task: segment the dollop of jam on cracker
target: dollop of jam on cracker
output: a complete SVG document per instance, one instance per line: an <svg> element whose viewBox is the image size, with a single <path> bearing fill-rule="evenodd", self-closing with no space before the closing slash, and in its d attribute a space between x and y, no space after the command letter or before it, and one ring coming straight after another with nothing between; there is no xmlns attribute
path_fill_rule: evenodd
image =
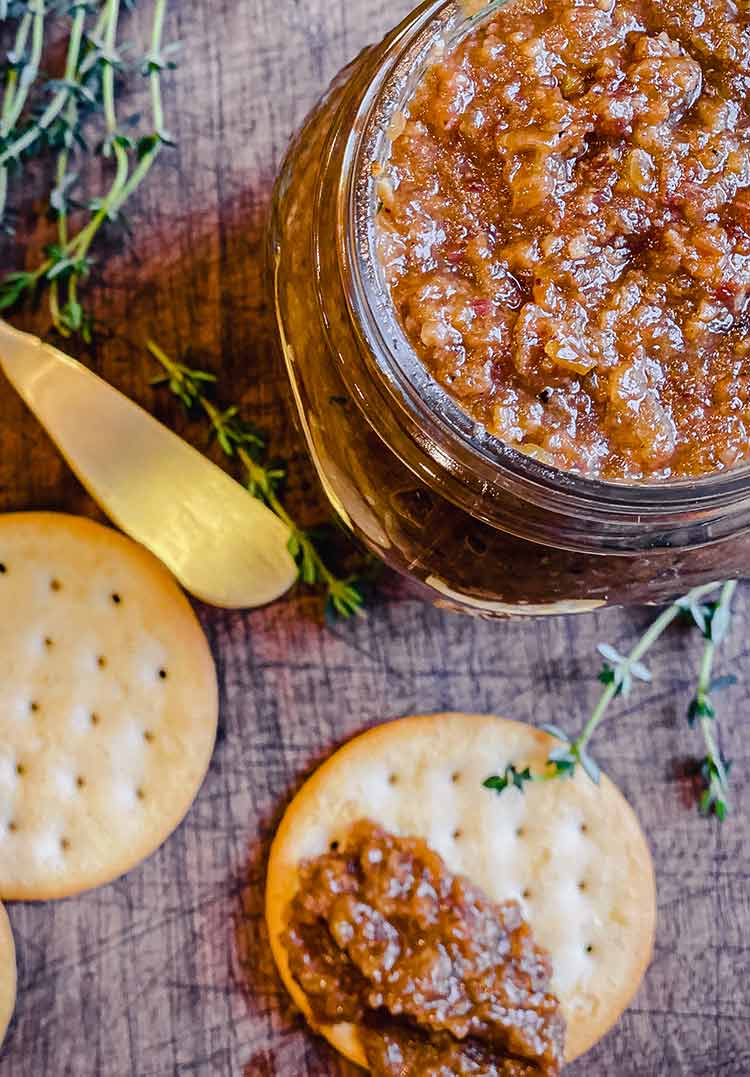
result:
<svg viewBox="0 0 750 1077"><path fill-rule="evenodd" d="M516 901L492 902L467 878L451 873L442 858L422 839L399 837L364 819L353 826L346 841L300 866L300 887L292 903L284 940L292 975L306 995L317 1023L356 1023L370 1068L375 1075L481 1075L485 1077L530 1077L538 1074L557 1075L562 1068L565 1026L558 999L550 991L551 968L547 955L538 947Z"/></svg>

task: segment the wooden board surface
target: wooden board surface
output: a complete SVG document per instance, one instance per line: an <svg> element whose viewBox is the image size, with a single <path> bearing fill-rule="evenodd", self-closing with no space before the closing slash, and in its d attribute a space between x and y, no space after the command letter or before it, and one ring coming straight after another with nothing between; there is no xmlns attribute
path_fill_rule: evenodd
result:
<svg viewBox="0 0 750 1077"><path fill-rule="evenodd" d="M596 700L597 641L626 647L649 618L643 610L526 623L492 623L449 615L402 597L393 581L386 581L364 620L324 628L316 599L303 595L250 615L200 610L218 662L222 693L221 735L208 780L187 822L158 854L126 878L89 896L56 904L11 906L20 967L18 1009L0 1058L0 1077L270 1077L352 1076L294 1017L274 974L262 917L265 856L278 815L304 775L338 743L371 723L420 710L484 710L577 728ZM168 30L183 42L181 65L166 93L167 123L178 139L130 210L137 241L108 251L96 307L114 333L79 356L203 448L206 432L147 383L155 371L141 344L150 333L174 353L191 353L222 377L221 399L238 403L272 433L273 445L291 459L290 504L310 523L324 514L309 468L284 413L282 384L272 358L270 317L261 286L262 235L270 185L288 137L335 71L406 11L404 0L172 0ZM697 816L689 773L702 747L684 720L701 645L696 633L675 628L650 662L655 680L622 704L596 741L596 755L636 806L651 840L657 864L660 916L655 960L634 1006L599 1047L569 1070L571 1077L744 1077L750 1073L750 863L749 677L720 697L725 751L734 761L735 814L723 827ZM92 513L94 509L8 386L0 383L0 510L49 507ZM721 669L749 675L750 597L740 589L734 631L720 658ZM0 270L34 258L27 217L15 242L0 242ZM143 0L131 26L134 38L145 28L152 4Z"/></svg>

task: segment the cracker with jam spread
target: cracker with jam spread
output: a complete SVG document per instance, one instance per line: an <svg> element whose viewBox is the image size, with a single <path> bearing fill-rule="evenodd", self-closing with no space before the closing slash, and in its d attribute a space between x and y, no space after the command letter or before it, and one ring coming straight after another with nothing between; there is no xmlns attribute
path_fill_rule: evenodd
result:
<svg viewBox="0 0 750 1077"><path fill-rule="evenodd" d="M606 776L597 787L583 773L570 780L535 783L497 795L481 785L490 772L519 760L541 773L553 739L530 726L495 717L449 714L407 718L374 728L340 749L311 777L291 803L276 835L269 862L266 912L272 948L284 983L312 1025L348 1058L376 1074L477 1073L507 1077L559 1073L561 1066L591 1048L617 1020L636 992L652 955L656 913L655 876L647 843L632 809Z"/></svg>

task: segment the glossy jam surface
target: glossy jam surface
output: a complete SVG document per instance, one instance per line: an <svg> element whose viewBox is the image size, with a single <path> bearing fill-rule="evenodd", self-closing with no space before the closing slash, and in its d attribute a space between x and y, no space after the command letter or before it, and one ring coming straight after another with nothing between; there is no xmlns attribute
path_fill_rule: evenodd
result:
<svg viewBox="0 0 750 1077"><path fill-rule="evenodd" d="M450 873L441 857L420 839L396 837L365 819L355 825L344 846L301 865L299 892L293 901L285 941L291 972L305 993L317 1022L357 1022L372 1074L399 1077L474 1074L490 1077L529 1077L558 1074L563 1060L564 1023L558 1002L549 989L551 970L546 955L538 948L515 900L495 904L466 879Z"/></svg>
<svg viewBox="0 0 750 1077"><path fill-rule="evenodd" d="M463 408L499 438L560 468L607 479L631 480L697 476L730 468L750 458L750 13L727 0L608 0L513 0L448 54L435 59L394 131L391 158L379 179L379 250L395 306L409 340L428 369Z"/></svg>

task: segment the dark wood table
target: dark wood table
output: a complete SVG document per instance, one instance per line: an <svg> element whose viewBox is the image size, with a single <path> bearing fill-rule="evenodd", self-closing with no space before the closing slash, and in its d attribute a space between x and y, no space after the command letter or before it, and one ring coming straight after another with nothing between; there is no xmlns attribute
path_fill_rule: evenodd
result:
<svg viewBox="0 0 750 1077"><path fill-rule="evenodd" d="M364 619L325 628L316 597L302 594L248 614L199 610L218 662L222 693L221 735L208 779L188 819L161 851L125 878L92 894L55 904L10 906L19 959L19 1005L0 1059L0 1077L249 1077L354 1074L294 1016L274 972L263 921L264 862L276 820L302 776L335 745L373 722L418 711L479 710L577 728L598 696L596 642L605 640L626 648L650 616L643 609L520 623L492 623L445 613L404 597L394 580L385 579ZM104 249L104 280L96 292L97 311L113 332L76 354L203 449L206 430L148 382L155 369L142 344L150 333L175 355L194 357L221 376L220 399L235 402L270 431L274 447L290 459L289 503L303 521L325 516L308 463L285 415L281 380L272 357L272 325L261 282L262 239L270 186L288 138L326 83L342 65L406 11L408 0L192 0L172 0L168 31L184 43L180 68L168 81L166 111L179 148L166 153L130 210L136 240ZM734 815L722 826L698 816L690 773L702 745L684 720L701 646L697 633L675 628L650 660L655 679L620 705L596 742L597 756L636 807L652 843L658 871L659 923L655 959L636 1001L610 1036L569 1071L573 1077L747 1077L750 1071L750 865L748 859L750 784L748 641L750 595L739 590L733 634L721 652L720 667L740 674L740 683L721 697L723 743L734 764ZM51 508L95 514L95 509L7 384L0 385L0 509ZM30 263L43 237L26 208L16 240L0 244L0 269ZM146 27L152 4L144 0L131 23L134 37Z"/></svg>

